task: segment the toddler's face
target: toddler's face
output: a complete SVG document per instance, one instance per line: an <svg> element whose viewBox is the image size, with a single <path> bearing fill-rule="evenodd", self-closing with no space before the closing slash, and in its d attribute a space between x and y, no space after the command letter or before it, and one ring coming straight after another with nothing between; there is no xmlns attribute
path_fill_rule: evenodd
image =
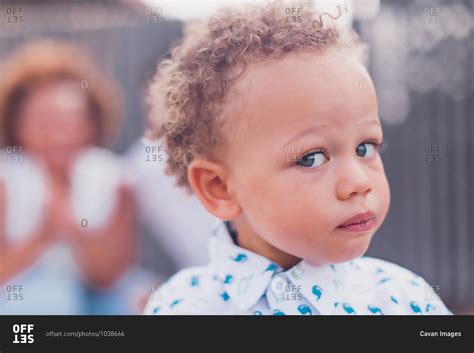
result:
<svg viewBox="0 0 474 353"><path fill-rule="evenodd" d="M238 222L243 222L271 246L291 255L319 264L344 262L361 255L367 250L373 235L383 222L389 208L390 191L377 145L382 142L382 131L378 115L375 90L366 70L356 60L332 51L321 54L297 54L284 59L252 66L235 86L237 92L244 97L232 127L223 129L227 143L224 148L224 164L229 171L229 182L242 209ZM358 231L338 227L353 217L366 211L373 212L373 220L362 224Z"/></svg>

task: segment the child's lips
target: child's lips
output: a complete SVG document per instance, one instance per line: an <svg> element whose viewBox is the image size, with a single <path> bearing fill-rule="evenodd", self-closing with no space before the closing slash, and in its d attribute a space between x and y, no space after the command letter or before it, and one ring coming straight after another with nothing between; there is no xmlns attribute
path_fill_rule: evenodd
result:
<svg viewBox="0 0 474 353"><path fill-rule="evenodd" d="M374 213L370 211L366 211L368 212L361 213L351 218L342 224L337 227L337 228L350 231L357 231L355 232L366 231L372 229L375 223L374 221L375 217Z"/></svg>
<svg viewBox="0 0 474 353"><path fill-rule="evenodd" d="M362 222L349 225L345 226L338 226L337 228L345 231L358 232L365 232L371 230L374 226L375 223L373 218L370 218L370 219L362 221Z"/></svg>

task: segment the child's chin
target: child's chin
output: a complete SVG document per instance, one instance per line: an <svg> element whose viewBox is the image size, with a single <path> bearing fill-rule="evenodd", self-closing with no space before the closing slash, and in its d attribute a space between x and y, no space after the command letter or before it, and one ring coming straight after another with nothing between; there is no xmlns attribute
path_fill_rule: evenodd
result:
<svg viewBox="0 0 474 353"><path fill-rule="evenodd" d="M351 244L346 248L336 252L330 256L329 263L342 263L350 261L363 255L367 251L370 244L370 238L365 241L361 241L356 244Z"/></svg>

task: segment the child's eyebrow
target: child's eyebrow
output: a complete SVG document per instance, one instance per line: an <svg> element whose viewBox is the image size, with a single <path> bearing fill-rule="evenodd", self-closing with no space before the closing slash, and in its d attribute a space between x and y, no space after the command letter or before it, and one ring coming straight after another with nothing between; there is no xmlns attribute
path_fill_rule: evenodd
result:
<svg viewBox="0 0 474 353"><path fill-rule="evenodd" d="M323 123L318 125L317 125L305 130L298 132L288 139L285 144L287 145L291 143L293 141L301 138L305 136L315 134L325 127L332 125L333 124ZM372 119L367 119L359 121L354 125L372 125L376 126L381 127L380 122L371 118Z"/></svg>

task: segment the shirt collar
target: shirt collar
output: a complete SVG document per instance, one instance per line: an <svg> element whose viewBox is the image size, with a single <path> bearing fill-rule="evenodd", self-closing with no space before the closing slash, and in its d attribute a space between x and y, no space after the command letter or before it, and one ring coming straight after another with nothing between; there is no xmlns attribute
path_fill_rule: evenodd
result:
<svg viewBox="0 0 474 353"><path fill-rule="evenodd" d="M347 289L347 283L343 282L344 278L350 278L354 272L354 261L338 264L318 266L303 260L285 272L279 265L256 253L238 246L234 244L224 224L221 220L214 230L210 242L210 260L217 278L223 282L225 293L221 293L222 297L227 297L232 301L239 311L246 311L256 304L265 293L273 277L277 274L282 274L297 288L301 295L323 314L330 313L334 308L335 303Z"/></svg>
<svg viewBox="0 0 474 353"><path fill-rule="evenodd" d="M283 270L280 266L266 258L256 253L238 246L234 244L224 224L221 220L213 232L213 236L210 241L210 256L211 264L214 268L214 272L223 283L224 289L230 299L240 311L246 311L254 305L255 305L265 292L273 275Z"/></svg>

